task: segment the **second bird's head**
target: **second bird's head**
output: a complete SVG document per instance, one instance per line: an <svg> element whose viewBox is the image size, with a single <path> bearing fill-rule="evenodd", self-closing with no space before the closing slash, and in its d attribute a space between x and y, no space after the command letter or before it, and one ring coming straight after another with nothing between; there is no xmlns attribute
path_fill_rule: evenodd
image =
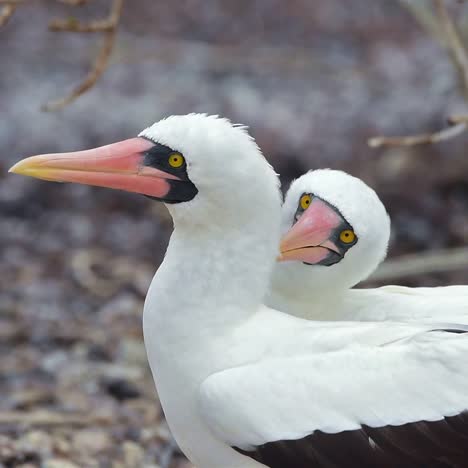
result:
<svg viewBox="0 0 468 468"><path fill-rule="evenodd" d="M325 169L308 172L293 182L286 196L282 212L282 236L280 261L286 263L278 265L278 270L284 274L285 281L296 284L303 282L303 288L317 288L333 290L337 288L349 288L366 278L378 265L385 258L390 236L390 220L384 206L375 192L361 180L341 171Z"/></svg>

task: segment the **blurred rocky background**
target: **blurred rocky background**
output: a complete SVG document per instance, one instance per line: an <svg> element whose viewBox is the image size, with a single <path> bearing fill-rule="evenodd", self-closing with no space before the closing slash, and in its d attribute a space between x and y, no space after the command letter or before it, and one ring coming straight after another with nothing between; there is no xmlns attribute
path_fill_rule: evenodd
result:
<svg viewBox="0 0 468 468"><path fill-rule="evenodd" d="M464 88L435 20L434 3L430 1L391 2L384 0L325 1L311 0L139 0L125 2L109 67L94 87L57 113L41 111L42 104L66 95L86 75L103 39L99 33L49 32L47 26L52 18L67 18L70 25L107 16L111 0L77 1L82 7L66 5L74 0L23 0L0 30L0 411L0 467L44 468L103 467L189 467L171 440L157 401L142 342L141 313L146 289L163 256L172 225L164 208L141 196L105 189L48 183L8 174L7 169L18 159L33 154L87 148L134 136L144 127L166 115L193 112L217 113L248 125L266 155L279 172L286 188L290 180L313 167L341 168L363 178L376 189L384 201L394 222L390 258L442 250L443 261L445 249L462 248L468 241L468 133L438 144L369 148L367 138L379 135L402 135L437 131L445 127L447 116L467 111ZM424 268L409 276L393 277L390 282L414 286L468 283L467 270L463 265L434 273ZM468 6L462 2L446 0L449 14L455 17L462 33L468 34ZM384 277L366 284L388 284Z"/></svg>

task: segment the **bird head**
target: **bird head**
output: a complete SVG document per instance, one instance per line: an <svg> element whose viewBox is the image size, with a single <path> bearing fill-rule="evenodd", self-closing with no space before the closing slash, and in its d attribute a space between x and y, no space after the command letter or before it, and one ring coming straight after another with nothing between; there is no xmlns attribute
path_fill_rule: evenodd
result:
<svg viewBox="0 0 468 468"><path fill-rule="evenodd" d="M305 287L315 285L332 290L338 288L349 288L366 278L386 256L390 233L390 220L385 208L375 192L361 180L341 171L325 169L308 172L293 182L286 196L282 212L282 236L280 261L289 263L284 269L291 281L298 281L297 274L301 277Z"/></svg>
<svg viewBox="0 0 468 468"><path fill-rule="evenodd" d="M171 116L156 123L142 131L138 137L89 150L59 154L48 154L30 157L19 162L11 168L10 172L52 181L69 182L118 189L142 194L167 204L172 216L182 221L220 223L234 222L238 224L262 212L266 214L276 206L278 213L280 200L277 176L263 157L256 143L243 126L232 125L227 119L201 114L191 114L179 116Z"/></svg>

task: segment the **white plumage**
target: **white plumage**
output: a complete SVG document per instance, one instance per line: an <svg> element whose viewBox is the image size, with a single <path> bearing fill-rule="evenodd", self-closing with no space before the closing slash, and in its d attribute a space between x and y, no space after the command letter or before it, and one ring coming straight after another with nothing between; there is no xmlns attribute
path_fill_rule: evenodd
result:
<svg viewBox="0 0 468 468"><path fill-rule="evenodd" d="M154 279L145 304L144 327L149 359L169 424L183 450L196 465L202 467L239 467L258 466L254 462L232 450L230 445L245 450L270 442L302 438L318 430L334 433L360 428L364 424L377 427L426 420L432 421L455 415L468 408L468 369L463 362L468 349L468 336L442 332L431 332L431 326L395 324L316 323L294 318L260 305L259 298L275 254L279 230L279 209L278 185L271 170L246 134L230 126L226 121L191 117L170 122L182 126L183 147L168 138L158 123L145 133L152 139L183 150L189 163L188 175L201 192L187 204L168 207L176 223L164 263ZM207 164L223 166L223 179L210 180ZM214 134L211 125L224 131Z"/></svg>
<svg viewBox="0 0 468 468"><path fill-rule="evenodd" d="M382 203L375 192L361 180L341 171L324 169L308 172L293 182L286 196L282 211L282 231L285 235L295 223L294 217L302 193L312 193L329 202L331 206L336 208L353 227L358 240L338 263L328 266L303 264L298 254L295 261L281 262L276 265L267 302L270 306L300 317L320 320L397 321L407 321L468 324L468 286L456 286L429 288L411 288L394 285L371 289L350 289L355 285L369 276L386 256L390 233L390 220Z"/></svg>
<svg viewBox="0 0 468 468"><path fill-rule="evenodd" d="M275 468L420 466L456 466L452 460L467 462L466 446L468 395L468 335L431 330L429 325L388 323L318 322L300 319L261 305L278 252L281 206L277 177L245 129L231 125L227 120L203 115L172 116L141 132L144 138L72 155L48 155L27 159L14 166L15 172L39 176L51 180L70 180L129 189L151 195L167 203L175 225L163 264L156 273L145 301L143 327L149 362L169 426L184 453L199 468L252 468L266 465ZM402 453L398 445L405 444L413 427L418 441L411 453ZM128 148L132 152L130 159L121 153ZM111 158L113 150L119 153L118 161ZM436 422L424 426L423 419Z"/></svg>
<svg viewBox="0 0 468 468"><path fill-rule="evenodd" d="M335 333L341 349L333 352L315 351L304 355L292 353L289 357L272 356L265 360L217 373L204 381L201 387L201 403L208 420L219 436L232 445L246 448L284 439L301 439L317 429L326 433L355 430L366 424L372 427L393 426L420 421L438 421L447 416L452 416L468 409L468 378L464 356L467 349L466 336L454 335L448 340L439 333L422 333L390 343L370 346L359 342L360 337L351 332L351 342L346 343L346 330L341 334ZM314 333L324 333L319 327L310 331L309 338L314 340ZM393 330L388 330L387 339L393 339Z"/></svg>

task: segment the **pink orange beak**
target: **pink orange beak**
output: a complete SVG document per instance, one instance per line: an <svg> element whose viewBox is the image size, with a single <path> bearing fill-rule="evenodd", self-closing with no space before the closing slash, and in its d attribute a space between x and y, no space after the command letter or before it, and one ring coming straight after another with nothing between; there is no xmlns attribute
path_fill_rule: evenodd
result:
<svg viewBox="0 0 468 468"><path fill-rule="evenodd" d="M339 211L318 197L313 197L310 205L302 215L281 240L279 261L300 261L309 264L314 264L331 265L340 261L345 253L338 242L340 232L346 222Z"/></svg>
<svg viewBox="0 0 468 468"><path fill-rule="evenodd" d="M142 194L162 199L168 194L171 188L169 180L180 181L179 177L161 170L144 165L145 153L154 146L154 142L138 137L97 148L83 151L66 153L48 154L30 157L20 161L11 168L9 172L51 181L68 182L118 189Z"/></svg>

